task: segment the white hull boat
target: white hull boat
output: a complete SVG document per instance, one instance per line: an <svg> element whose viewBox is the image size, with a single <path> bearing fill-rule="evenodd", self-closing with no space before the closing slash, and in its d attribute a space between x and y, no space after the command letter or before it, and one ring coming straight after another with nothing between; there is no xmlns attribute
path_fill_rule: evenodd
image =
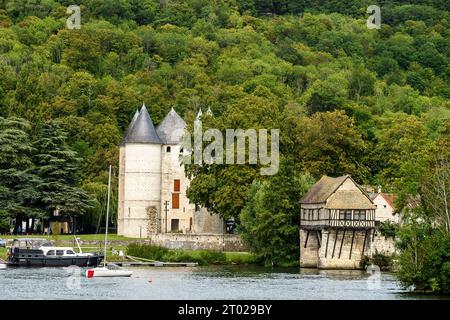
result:
<svg viewBox="0 0 450 320"><path fill-rule="evenodd" d="M8 268L7 267L7 265L5 264L0 263L0 270Z"/></svg>
<svg viewBox="0 0 450 320"><path fill-rule="evenodd" d="M108 229L109 213L109 209L111 186L111 164L109 168L108 190L107 203L106 218L105 239L104 248L104 252L103 267L98 267L86 270L85 276L88 278L99 277L130 277L133 272L131 271L125 270L118 266L114 264L107 264L106 260L107 252L107 243Z"/></svg>
<svg viewBox="0 0 450 320"><path fill-rule="evenodd" d="M133 272L131 271L119 269L109 269L105 267L99 267L95 268L86 270L86 276L87 278L98 277L129 277L131 276Z"/></svg>

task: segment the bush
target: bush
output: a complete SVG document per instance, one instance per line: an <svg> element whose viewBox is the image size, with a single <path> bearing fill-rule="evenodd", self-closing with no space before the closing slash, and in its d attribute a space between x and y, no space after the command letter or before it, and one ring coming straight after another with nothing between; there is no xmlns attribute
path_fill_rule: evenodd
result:
<svg viewBox="0 0 450 320"><path fill-rule="evenodd" d="M158 246L144 244L132 243L127 246L127 253L128 255L151 260L170 262L196 262L200 265L203 266L211 264L227 264L227 259L225 253L216 251L204 250L195 251L175 250L170 250L166 248Z"/></svg>
<svg viewBox="0 0 450 320"><path fill-rule="evenodd" d="M163 256L162 260L166 261L167 262L197 262L200 266L204 266L208 264L206 261L199 256L196 256L192 254L187 253L181 250L173 250L168 252Z"/></svg>
<svg viewBox="0 0 450 320"><path fill-rule="evenodd" d="M379 228L380 229L378 229L382 236L387 237L395 238L397 234L398 230L398 224L392 222L388 220L387 221L381 222Z"/></svg>
<svg viewBox="0 0 450 320"><path fill-rule="evenodd" d="M200 252L200 257L205 260L208 264L224 264L226 261L227 260L225 254L222 252L205 250Z"/></svg>
<svg viewBox="0 0 450 320"><path fill-rule="evenodd" d="M362 260L360 262L360 268L365 269L370 265L374 264L372 265L378 266L381 270L385 271L390 269L392 267L393 261L393 257L376 251L372 256L373 257L364 256Z"/></svg>
<svg viewBox="0 0 450 320"><path fill-rule="evenodd" d="M400 269L398 275L399 279L405 287L413 285L419 291L446 294L450 294L450 234L443 234L437 233L424 236L416 236L420 233L417 232L414 238L419 240L415 242L406 238L403 240L409 240L403 249L400 255Z"/></svg>
<svg viewBox="0 0 450 320"><path fill-rule="evenodd" d="M128 255L142 258L152 260L162 260L162 259L169 251L168 249L163 247L151 245L141 244L136 243L132 243L127 246L127 253Z"/></svg>

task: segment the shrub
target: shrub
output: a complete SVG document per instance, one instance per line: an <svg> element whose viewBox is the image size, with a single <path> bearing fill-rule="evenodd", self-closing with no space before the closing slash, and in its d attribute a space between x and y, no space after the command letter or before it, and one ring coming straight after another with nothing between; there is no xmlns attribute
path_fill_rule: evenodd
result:
<svg viewBox="0 0 450 320"><path fill-rule="evenodd" d="M224 264L226 261L226 257L224 253L223 252L206 250L200 252L200 257L205 260L208 264Z"/></svg>
<svg viewBox="0 0 450 320"><path fill-rule="evenodd" d="M360 268L364 269L368 268L366 267L373 264L377 266L382 270L388 270L392 267L393 261L393 257L376 251L372 256L373 257L364 256L362 260L361 258L360 264Z"/></svg>
<svg viewBox="0 0 450 320"><path fill-rule="evenodd" d="M442 234L436 233L422 237L414 237L420 241L410 240L400 254L400 269L398 273L399 279L405 287L414 285L416 290L426 292L430 291L435 293L450 294L450 234Z"/></svg>
<svg viewBox="0 0 450 320"><path fill-rule="evenodd" d="M162 260L163 256L167 254L169 251L168 249L163 247L151 245L141 244L136 243L132 243L127 246L127 254L129 255L151 260Z"/></svg>
<svg viewBox="0 0 450 320"><path fill-rule="evenodd" d="M380 229L378 229L382 236L386 237L390 237L395 238L397 234L398 228L398 224L392 222L388 220L387 221L381 222L379 228Z"/></svg>

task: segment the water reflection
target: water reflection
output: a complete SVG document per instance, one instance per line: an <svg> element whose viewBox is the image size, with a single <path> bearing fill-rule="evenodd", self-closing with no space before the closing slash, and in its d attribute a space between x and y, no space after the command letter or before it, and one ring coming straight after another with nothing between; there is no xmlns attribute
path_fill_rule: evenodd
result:
<svg viewBox="0 0 450 320"><path fill-rule="evenodd" d="M0 299L200 299L325 299L411 299L436 298L434 297L405 294L393 276L384 272L381 276L379 289L369 289L368 283L369 275L363 271L345 270L328 270L285 268L267 268L252 266L212 266L208 267L176 268L133 268L134 273L131 278L99 278L87 279L81 276L79 289L66 286L69 274L62 268L42 268L38 269L10 268L0 272Z"/></svg>

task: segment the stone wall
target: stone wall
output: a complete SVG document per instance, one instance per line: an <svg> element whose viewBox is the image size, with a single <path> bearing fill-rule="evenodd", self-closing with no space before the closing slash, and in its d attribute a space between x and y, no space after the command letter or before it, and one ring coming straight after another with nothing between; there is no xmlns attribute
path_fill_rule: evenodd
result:
<svg viewBox="0 0 450 320"><path fill-rule="evenodd" d="M206 208L200 208L200 210L195 211L193 217L193 233L198 234L222 234L224 231L224 226L223 219L217 214L210 213Z"/></svg>
<svg viewBox="0 0 450 320"><path fill-rule="evenodd" d="M365 231L358 231L337 229L322 229L321 231L315 230L310 230L308 235L308 230L300 230L300 266L305 268L336 269L359 269L361 260L364 255L370 254L370 245L371 237L369 232L366 237Z"/></svg>
<svg viewBox="0 0 450 320"><path fill-rule="evenodd" d="M322 269L360 269L360 262L363 256L368 254L370 238L369 232L367 235L366 240L364 243L365 231L360 231L344 230L339 230L333 229L331 230L323 230L322 237L322 245L319 252L319 263L318 267Z"/></svg>
<svg viewBox="0 0 450 320"><path fill-rule="evenodd" d="M173 234L167 233L169 234L160 233L162 234L156 234L150 235L150 244L161 246L171 249L191 249L195 250L199 249L240 252L247 251L240 236L226 234L222 235L214 234L179 234L175 233Z"/></svg>
<svg viewBox="0 0 450 320"><path fill-rule="evenodd" d="M385 237L380 235L376 235L378 236L373 237L373 240L370 245L369 254L371 256L377 252L380 253L387 255L391 255L397 253L397 251L395 247L395 239L394 239L390 237Z"/></svg>
<svg viewBox="0 0 450 320"><path fill-rule="evenodd" d="M168 233L166 234L163 233L159 234L150 234L148 239L124 240L108 240L108 247L125 246L131 243L149 244L161 246L172 249L212 250L219 251L239 252L243 252L247 251L241 238L237 235L232 235L226 234L222 235L212 234L184 234ZM87 240L85 241L79 241L82 246L103 246L103 240ZM72 246L77 250L76 244L71 240L61 240L54 244L61 246ZM12 245L12 239L7 239L7 244L8 246Z"/></svg>
<svg viewBox="0 0 450 320"><path fill-rule="evenodd" d="M309 236L307 230L300 230L300 267L311 268L317 268L319 263L319 243L317 235L317 231L309 231Z"/></svg>

